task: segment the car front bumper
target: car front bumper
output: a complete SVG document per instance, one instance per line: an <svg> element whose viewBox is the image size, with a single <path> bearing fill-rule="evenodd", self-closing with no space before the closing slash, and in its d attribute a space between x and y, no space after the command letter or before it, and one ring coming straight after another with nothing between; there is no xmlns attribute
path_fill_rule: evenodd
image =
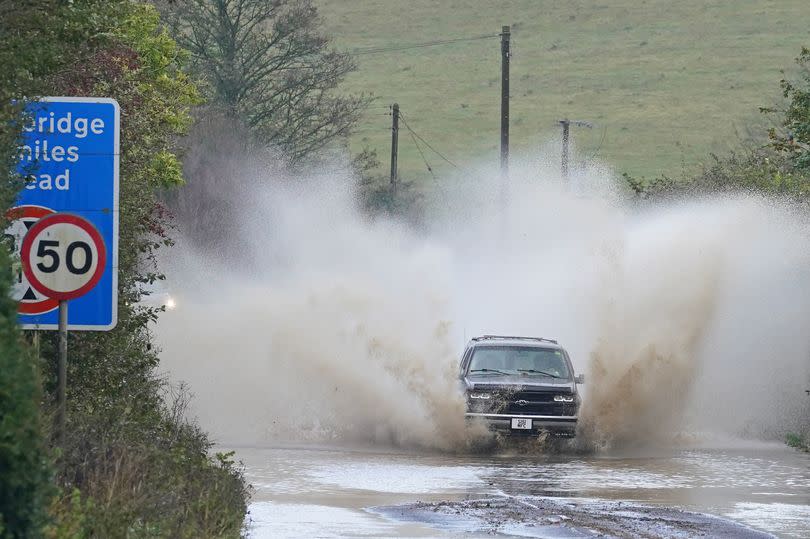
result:
<svg viewBox="0 0 810 539"><path fill-rule="evenodd" d="M520 435L533 435L545 430L551 434L570 437L575 435L578 416L530 415L467 412L465 415L468 420L483 422L491 429L501 433ZM512 429L512 419L532 419L532 429Z"/></svg>

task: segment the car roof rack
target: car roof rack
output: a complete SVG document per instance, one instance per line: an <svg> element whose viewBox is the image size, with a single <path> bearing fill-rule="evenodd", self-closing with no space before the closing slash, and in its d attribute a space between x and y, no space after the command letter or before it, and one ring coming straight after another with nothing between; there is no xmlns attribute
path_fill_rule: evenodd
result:
<svg viewBox="0 0 810 539"><path fill-rule="evenodd" d="M473 338L472 341L493 340L533 340L543 342L547 342L555 344L559 344L557 340L539 337L512 336L496 335L484 335L482 336Z"/></svg>

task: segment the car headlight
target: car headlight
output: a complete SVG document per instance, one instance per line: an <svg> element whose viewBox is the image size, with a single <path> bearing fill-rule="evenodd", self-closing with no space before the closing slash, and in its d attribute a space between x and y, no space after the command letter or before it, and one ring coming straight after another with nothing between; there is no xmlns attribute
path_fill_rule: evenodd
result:
<svg viewBox="0 0 810 539"><path fill-rule="evenodd" d="M556 402L562 402L569 403L574 402L574 396L572 395L555 395L553 399Z"/></svg>
<svg viewBox="0 0 810 539"><path fill-rule="evenodd" d="M478 392L480 393L469 393L469 398L472 399L477 399L486 400L491 398L491 394L487 393L482 393Z"/></svg>

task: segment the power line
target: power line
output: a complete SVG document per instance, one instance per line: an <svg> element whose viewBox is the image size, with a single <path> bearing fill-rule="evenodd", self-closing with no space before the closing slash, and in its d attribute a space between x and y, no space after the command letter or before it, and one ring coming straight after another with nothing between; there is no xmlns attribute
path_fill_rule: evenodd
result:
<svg viewBox="0 0 810 539"><path fill-rule="evenodd" d="M417 141L415 133L409 128L408 129L409 133L413 142L417 149L431 176L440 192L443 199L447 200L446 194L442 186L435 175L432 168L428 162L422 150ZM400 111L400 118L405 123Z"/></svg>
<svg viewBox="0 0 810 539"><path fill-rule="evenodd" d="M464 38L459 38L444 40L438 40L418 43L406 44L384 47L372 47L355 49L349 52L354 55L363 55L390 52L395 52L413 49L463 42L495 38L499 37L499 34L490 34Z"/></svg>
<svg viewBox="0 0 810 539"><path fill-rule="evenodd" d="M442 159L449 164L455 168L460 169L460 167L453 162L436 149L431 145L422 137L415 132L409 125L403 114L400 111L400 118L405 126L411 134L413 136L417 137L421 141L431 150Z"/></svg>
<svg viewBox="0 0 810 539"><path fill-rule="evenodd" d="M434 180L437 180L430 165L427 160L412 131L408 129L412 139L421 157L427 168Z"/></svg>
<svg viewBox="0 0 810 539"><path fill-rule="evenodd" d="M583 160L587 161L593 159L597 157L602 147L606 137L607 126L603 126L601 138L599 143L592 153Z"/></svg>

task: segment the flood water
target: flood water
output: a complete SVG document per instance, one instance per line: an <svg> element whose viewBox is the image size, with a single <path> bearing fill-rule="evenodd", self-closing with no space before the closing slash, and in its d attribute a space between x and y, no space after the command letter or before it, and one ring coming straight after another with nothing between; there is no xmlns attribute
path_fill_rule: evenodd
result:
<svg viewBox="0 0 810 539"><path fill-rule="evenodd" d="M245 463L247 476L255 489L250 510L250 537L435 537L470 536L470 530L389 519L373 508L410 503L465 500L480 498L512 498L524 500L560 498L589 502L624 500L648 505L678 508L723 517L781 537L810 537L810 456L779 445L761 443L733 449L691 449L649 453L593 455L531 454L518 450L489 455L458 456L416 453L403 450L377 450L330 447L306 447L242 448L236 454Z"/></svg>
<svg viewBox="0 0 810 539"><path fill-rule="evenodd" d="M479 532L482 510L472 505L483 498L523 505L521 525L554 512L552 500L573 500L582 507L563 515L589 532L622 501L710 514L781 536L810 536L810 465L807 457L779 444L722 443L710 448L680 435L678 450L583 455L523 451L458 456L440 452L466 447L470 439L458 377L458 358L469 336L493 333L547 336L567 346L577 373L587 374L580 419L593 444L629 448L686 431L755 437L802 429L810 409L805 394L810 373L810 340L805 329L810 318L810 254L806 213L776 200L742 194L646 204L624 196L625 186L598 164L583 172L578 192L558 177L556 163L539 171L536 155L510 168L509 204L503 205L501 172L474 163L454 182L443 183L446 201L427 206L423 226L411 227L397 219L373 218L358 208L353 178L335 178L336 166L285 182L264 174L265 164L236 155L226 168L240 178L227 203L240 208L222 240L222 253L238 252L238 266L210 248L170 255L168 276L178 307L162 315L156 332L165 369L199 395L190 411L216 439L259 443L264 440L322 440L437 449L433 452L319 446L244 449L239 452L255 490L251 511L253 537L428 536L466 535ZM455 512L438 522L408 509L389 509L417 502L441 502ZM518 535L528 530L489 526L484 532ZM249 231L234 245L235 231Z"/></svg>

